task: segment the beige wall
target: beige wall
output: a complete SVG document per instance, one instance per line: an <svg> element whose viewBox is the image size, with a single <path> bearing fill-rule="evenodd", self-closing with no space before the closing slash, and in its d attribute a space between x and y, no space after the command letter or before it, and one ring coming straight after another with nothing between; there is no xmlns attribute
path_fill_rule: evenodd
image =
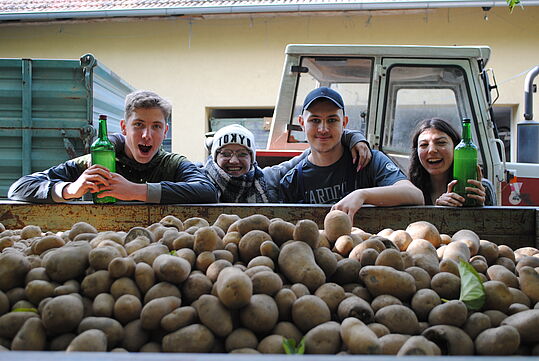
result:
<svg viewBox="0 0 539 361"><path fill-rule="evenodd" d="M32 25L0 25L0 57L52 58L77 58L88 51L135 87L154 90L173 101L173 150L198 161L204 158L203 135L207 130L207 109L213 107L273 107L276 99L286 44L295 43L415 44L434 45L489 45L494 52L489 65L495 69L501 95L498 104L515 106L515 119L522 119L523 82L525 75L515 76L539 63L539 7L528 7L523 11L518 8L511 15L506 8L494 8L488 12L488 21L484 21L484 12L479 8L451 9L374 13L325 16L283 15L278 16L214 18L206 19L177 19L116 21L84 21L72 23Z"/></svg>

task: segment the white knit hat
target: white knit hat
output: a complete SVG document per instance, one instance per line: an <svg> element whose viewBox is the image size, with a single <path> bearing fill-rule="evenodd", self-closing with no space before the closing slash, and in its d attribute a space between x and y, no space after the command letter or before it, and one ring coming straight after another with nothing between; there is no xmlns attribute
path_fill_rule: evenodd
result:
<svg viewBox="0 0 539 361"><path fill-rule="evenodd" d="M255 143L254 136L251 131L240 125L236 124L232 124L224 127L218 130L215 134L213 138L212 146L211 151L211 155L215 161L217 155L217 151L222 147L229 144L236 144L244 146L250 151L252 158L253 163L256 156L256 147Z"/></svg>

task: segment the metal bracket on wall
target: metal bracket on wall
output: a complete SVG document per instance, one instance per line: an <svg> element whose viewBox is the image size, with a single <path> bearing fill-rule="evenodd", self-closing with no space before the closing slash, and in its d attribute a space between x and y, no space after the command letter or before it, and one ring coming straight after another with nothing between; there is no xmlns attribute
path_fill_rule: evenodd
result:
<svg viewBox="0 0 539 361"><path fill-rule="evenodd" d="M70 158L71 159L75 158L76 156L75 148L71 141L66 137L66 132L62 128L61 132L63 139L63 141L64 147L66 151Z"/></svg>

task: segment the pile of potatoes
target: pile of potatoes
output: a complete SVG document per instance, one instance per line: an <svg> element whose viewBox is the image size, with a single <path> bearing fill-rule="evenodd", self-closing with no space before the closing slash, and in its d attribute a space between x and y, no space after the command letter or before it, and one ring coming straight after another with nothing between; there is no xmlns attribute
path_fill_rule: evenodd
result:
<svg viewBox="0 0 539 361"><path fill-rule="evenodd" d="M0 350L34 350L232 353L284 353L283 339L304 340L306 354L460 355L539 355L539 250L529 247L514 250L479 238L472 230L462 230L452 235L441 234L435 226L425 221L414 222L404 230L383 229L375 235L353 227L347 215L340 211L331 211L325 218L323 231L312 220L300 220L297 224L256 214L244 218L223 214L211 225L203 218L190 218L183 221L171 215L148 227L136 227L126 232L98 231L88 223L78 222L65 232L51 233L31 225L19 230L6 230L0 223ZM459 259L468 260L483 280L487 300L480 311L472 311L460 300Z"/></svg>

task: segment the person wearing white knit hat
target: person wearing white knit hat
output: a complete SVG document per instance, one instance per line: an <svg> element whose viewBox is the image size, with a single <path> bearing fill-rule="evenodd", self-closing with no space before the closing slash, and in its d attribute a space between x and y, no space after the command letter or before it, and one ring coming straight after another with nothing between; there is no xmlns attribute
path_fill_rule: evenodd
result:
<svg viewBox="0 0 539 361"><path fill-rule="evenodd" d="M220 129L214 134L211 146L210 155L204 166L205 174L214 184L218 190L219 201L229 203L256 203L281 202L279 191L279 182L285 174L309 154L311 150L307 150L302 154L280 164L262 169L256 164L256 146L253 134L243 126L236 124L231 124ZM365 166L370 160L371 156L368 144L362 134L357 131L345 131L343 143L350 146L350 150L356 154L358 167Z"/></svg>

